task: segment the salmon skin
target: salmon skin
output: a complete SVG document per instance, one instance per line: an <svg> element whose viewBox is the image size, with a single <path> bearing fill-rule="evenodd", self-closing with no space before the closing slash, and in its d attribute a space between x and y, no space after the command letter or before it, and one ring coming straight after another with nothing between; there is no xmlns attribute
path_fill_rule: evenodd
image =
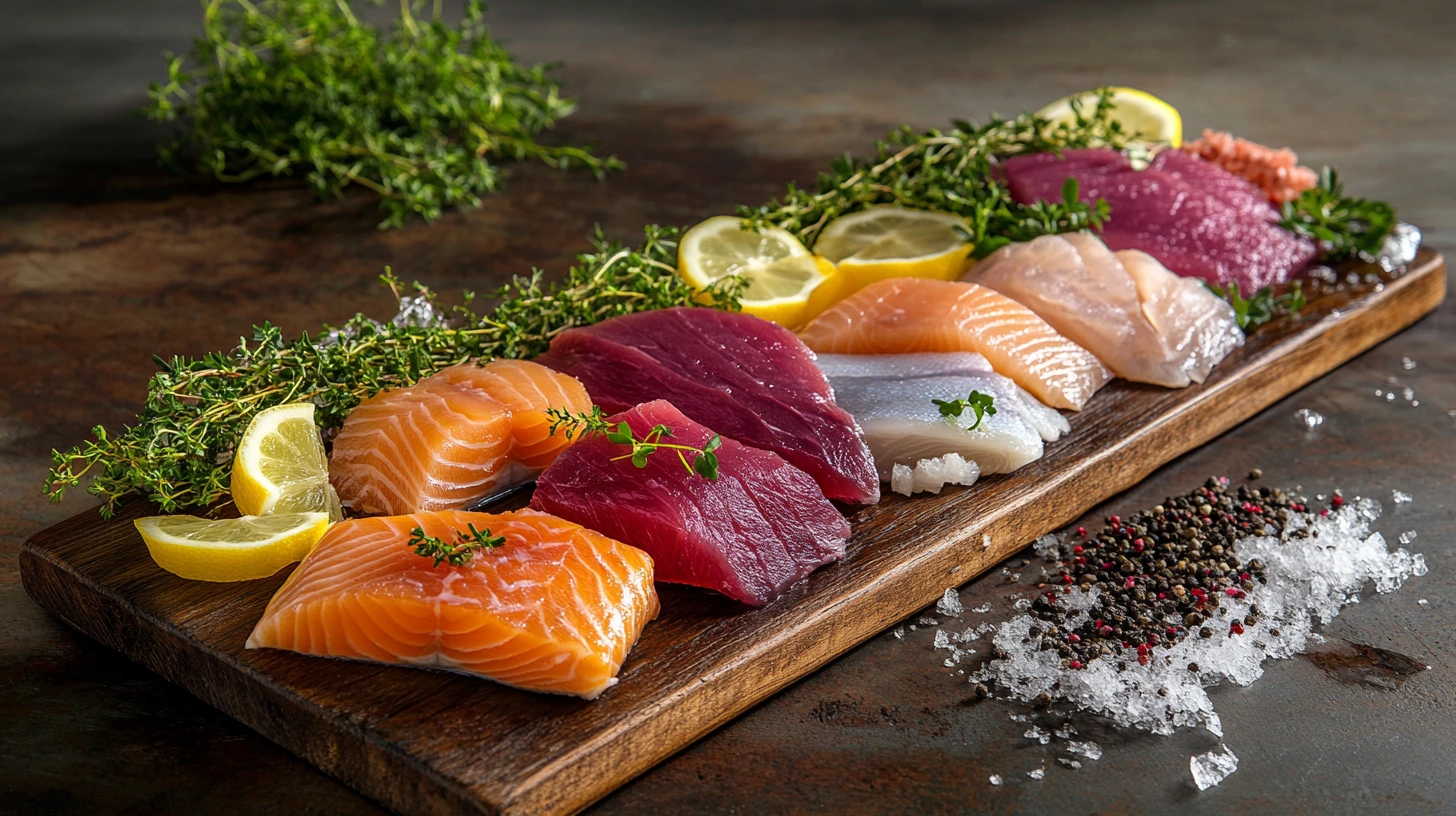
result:
<svg viewBox="0 0 1456 816"><path fill-rule="evenodd" d="M1283 283L1315 259L1316 244L1277 226L1279 214L1259 188L1213 163L1177 150L1162 150L1144 171L1134 170L1125 155L1105 147L1025 155L1007 159L1002 166L1013 199L1027 205L1040 200L1061 201L1064 182L1070 177L1078 180L1080 200L1090 203L1105 198L1111 213L1099 234L1112 250L1142 249L1178 275L1197 277L1218 284L1238 283L1247 295L1264 286Z"/></svg>
<svg viewBox="0 0 1456 816"><path fill-rule="evenodd" d="M1113 375L1093 354L1057 332L1046 321L1022 305L990 289L970 283L913 278L892 278L873 283L822 313L800 331L800 337L814 352L838 354L890 354L969 351L984 355L996 372L1013 380L1047 406L1077 411Z"/></svg>
<svg viewBox="0 0 1456 816"><path fill-rule="evenodd" d="M531 510L500 514L445 511L350 520L335 524L277 592L245 644L247 649L274 648L312 655L445 670L475 675L527 690L595 698L612 685L625 656L659 608L653 582L653 561L646 553L563 519ZM414 529L448 542L471 526L506 539L498 548L476 553L465 566L454 567L417 554L408 542Z"/></svg>
<svg viewBox="0 0 1456 816"><path fill-rule="evenodd" d="M497 360L481 365L468 363L446 368L412 386L384 392L362 403L349 414L333 443L329 476L344 505L363 513L399 515L422 511L464 508L505 489L534 479L569 443L564 436L551 434L546 408L560 408L575 412L590 410L591 402L583 386L571 377L529 361Z"/></svg>
<svg viewBox="0 0 1456 816"><path fill-rule="evenodd" d="M672 450L658 449L640 469L625 457L629 447L592 434L569 448L539 479L531 505L639 546L653 557L658 580L707 588L754 607L765 604L819 567L843 557L850 526L807 474L772 452L754 448L725 437L716 453L720 465L716 481L691 472ZM609 418L612 425L625 421L640 440L655 427L663 424L671 433L663 441L702 448L714 434L664 401L654 401Z"/></svg>
<svg viewBox="0 0 1456 816"><path fill-rule="evenodd" d="M580 379L596 403L609 413L623 412L637 405L659 399L669 401L687 417L741 443L774 452L815 479L826 497L856 504L871 504L879 499L879 482L871 455L853 418L836 404L827 380L814 364L812 353L787 329L754 316L711 309L678 307L626 315L561 333L537 361Z"/></svg>

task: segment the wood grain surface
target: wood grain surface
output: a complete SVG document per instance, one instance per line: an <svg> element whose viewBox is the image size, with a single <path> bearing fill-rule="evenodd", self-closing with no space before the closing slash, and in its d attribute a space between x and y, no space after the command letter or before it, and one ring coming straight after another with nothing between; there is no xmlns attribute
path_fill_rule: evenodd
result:
<svg viewBox="0 0 1456 816"><path fill-rule="evenodd" d="M1045 457L1015 472L912 501L893 495L850 516L854 529L844 561L822 569L763 609L747 611L718 596L678 587L661 586L663 610L624 664L618 685L594 702L532 694L463 676L242 649L247 634L284 577L222 585L184 581L153 565L130 520L156 511L139 503L107 523L90 510L35 535L22 549L20 567L25 588L36 601L79 630L132 658L354 787L402 813L563 813L579 810L678 750L939 596L947 588L969 581L1032 540L1133 484L1178 455L1214 438L1267 406L1416 321L1445 299L1445 266L1440 255L1424 249L1407 270L1390 275L1370 266L1339 270L1362 281L1318 288L1300 317L1263 326L1202 385L1174 391L1116 380L1071 419L1072 433L1048 447Z"/></svg>

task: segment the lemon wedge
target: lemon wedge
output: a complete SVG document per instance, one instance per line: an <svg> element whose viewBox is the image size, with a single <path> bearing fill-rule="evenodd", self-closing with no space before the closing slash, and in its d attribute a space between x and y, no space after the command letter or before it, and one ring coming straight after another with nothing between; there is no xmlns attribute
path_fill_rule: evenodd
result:
<svg viewBox="0 0 1456 816"><path fill-rule="evenodd" d="M238 445L234 458L231 476L231 493L240 513L249 516L261 516L276 513L324 512L335 522L343 517L338 497L329 482L327 459L314 418L315 405L308 403L295 403L265 409L254 416Z"/></svg>
<svg viewBox="0 0 1456 816"><path fill-rule="evenodd" d="M215 520L179 515L149 517L136 520L135 525L157 564L168 571L186 579L219 582L241 581L271 576L287 565L300 560L309 553L328 528L331 519L326 512L305 512Z"/></svg>
<svg viewBox="0 0 1456 816"><path fill-rule="evenodd" d="M695 225L684 234L679 245L679 274L689 285L701 290L728 276L741 275L748 284L741 296L742 311L793 328L808 319L806 312L810 297L836 275L834 266L811 254L792 233L778 227L765 227L756 232L744 229L742 219L729 216L716 216Z"/></svg>
<svg viewBox="0 0 1456 816"><path fill-rule="evenodd" d="M839 279L834 292L836 299L845 297L872 283L886 278L911 277L959 280L972 247L957 229L967 227L964 219L954 214L889 206L878 206L835 219L825 227L814 246L817 252L836 264Z"/></svg>
<svg viewBox="0 0 1456 816"><path fill-rule="evenodd" d="M1182 145L1182 118L1176 109L1164 101L1144 91L1125 87L1111 87L1112 118L1123 125L1124 130L1137 141L1147 144L1166 144L1175 148ZM1090 90L1055 101L1038 112L1038 115L1054 122L1075 122L1072 102L1076 101L1085 116L1095 110L1098 98L1098 90Z"/></svg>

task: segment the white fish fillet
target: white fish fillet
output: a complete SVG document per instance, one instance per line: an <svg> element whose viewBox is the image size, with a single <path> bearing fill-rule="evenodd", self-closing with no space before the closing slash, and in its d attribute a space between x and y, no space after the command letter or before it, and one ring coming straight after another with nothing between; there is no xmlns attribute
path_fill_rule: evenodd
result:
<svg viewBox="0 0 1456 816"><path fill-rule="evenodd" d="M1029 242L1007 245L976 265L964 279L985 285L1027 306L1064 335L1092 352L1118 375L1128 380L1180 388L1199 380L1243 338L1233 340L1229 331L1238 332L1229 307L1194 280L1179 278L1146 253L1114 253L1096 237L1078 232L1063 235L1041 236Z"/></svg>
<svg viewBox="0 0 1456 816"><path fill-rule="evenodd" d="M1029 411L1016 384L994 372L968 369L959 373L895 379L896 356L919 358L950 355L888 355L845 360L839 355L822 355L819 360L825 371L854 372L864 376L828 375L838 404L855 417L873 454L882 480L891 481L895 464L910 465L954 453L977 465L981 474L1008 473L1042 456L1043 438L1027 418ZM974 413L968 410L955 420L944 417L933 400L965 399L973 390L992 396L998 413L985 416L975 431L966 429L975 422ZM913 367L927 361L910 359L908 371L927 370Z"/></svg>
<svg viewBox="0 0 1456 816"><path fill-rule="evenodd" d="M945 352L880 355L845 355L827 354L817 355L816 363L830 380L859 377L877 380L904 380L935 376L994 373L992 366L982 355L969 352ZM1055 441L1070 430L1069 422L1060 412L1042 403L1031 393L1018 386L1014 389L1021 400L1005 405L997 403L998 411L1013 410L1047 442Z"/></svg>
<svg viewBox="0 0 1456 816"><path fill-rule="evenodd" d="M1226 301L1216 296L1198 279L1181 277L1172 272L1151 256L1139 250L1123 250L1114 253L1136 284L1145 315L1162 337L1173 358L1193 382L1202 383L1216 364L1244 342L1244 334L1238 326L1234 310Z"/></svg>

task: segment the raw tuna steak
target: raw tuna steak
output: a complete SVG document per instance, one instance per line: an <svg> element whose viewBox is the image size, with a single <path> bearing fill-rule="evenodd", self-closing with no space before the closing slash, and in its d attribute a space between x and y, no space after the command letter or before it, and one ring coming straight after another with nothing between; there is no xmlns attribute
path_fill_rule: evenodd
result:
<svg viewBox="0 0 1456 816"><path fill-rule="evenodd" d="M594 434L569 447L538 479L531 507L562 517L646 551L654 559L656 580L708 588L750 605L761 606L819 567L842 557L850 526L807 474L772 453L724 437L718 452L718 477L715 481L689 471L673 450L660 449L649 456L644 469L621 457L629 448ZM611 417L611 423L626 422L640 440L659 424L671 429L671 443L701 447L715 434L664 401L653 401Z"/></svg>
<svg viewBox="0 0 1456 816"><path fill-rule="evenodd" d="M1276 226L1278 215L1256 186L1206 161L1174 149L1160 152L1145 171L1135 171L1121 153L1106 149L1066 150L1062 157L1047 153L1011 158L1002 165L1013 197L1020 203L1060 199L1066 178L1077 178L1082 201L1107 200L1111 214L1100 235L1112 250L1141 249L1178 274L1222 284L1236 281L1245 292L1284 282L1315 258L1315 244Z"/></svg>
<svg viewBox="0 0 1456 816"><path fill-rule="evenodd" d="M675 308L627 315L562 333L536 361L581 380L595 403L608 412L619 412L652 400L667 400L693 420L744 444L772 451L815 479L825 496L852 503L873 503L879 499L879 482L871 455L853 418L836 404L827 380L814 364L812 352L789 330L752 316L702 308Z"/></svg>

